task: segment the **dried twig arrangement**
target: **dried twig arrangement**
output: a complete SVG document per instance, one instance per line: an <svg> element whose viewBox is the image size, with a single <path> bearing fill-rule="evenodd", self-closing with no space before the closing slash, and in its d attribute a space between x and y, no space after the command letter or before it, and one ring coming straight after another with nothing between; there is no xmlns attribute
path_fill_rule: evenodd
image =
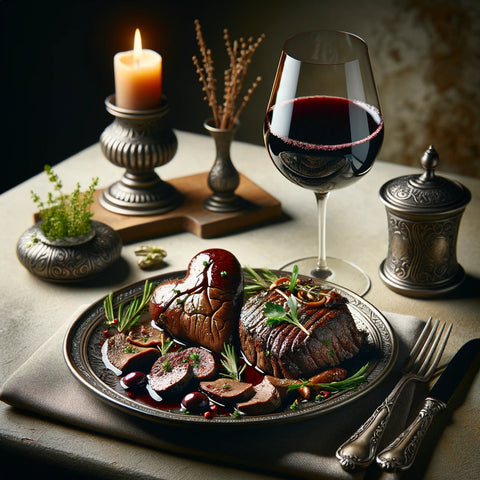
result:
<svg viewBox="0 0 480 480"><path fill-rule="evenodd" d="M242 102L238 105L239 96L241 92L249 64L253 55L264 38L264 34L260 35L255 42L251 36L248 40L241 39L230 42L228 30L224 28L224 39L229 60L229 65L224 72L224 84L223 103L218 103L217 98L216 79L214 73L214 64L211 52L205 43L199 21L195 20L196 39L201 53L201 63L195 55L192 59L200 82L203 86L202 90L205 94L204 98L212 109L214 126L221 129L230 129L237 123L240 115L261 80L259 75L242 98Z"/></svg>

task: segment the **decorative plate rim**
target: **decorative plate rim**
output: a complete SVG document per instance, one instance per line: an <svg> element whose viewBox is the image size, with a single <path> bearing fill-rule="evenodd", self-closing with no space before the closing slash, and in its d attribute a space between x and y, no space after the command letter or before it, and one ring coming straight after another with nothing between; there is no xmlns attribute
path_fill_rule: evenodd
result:
<svg viewBox="0 0 480 480"><path fill-rule="evenodd" d="M123 411L149 420L177 425L232 426L249 426L288 423L304 420L324 414L348 404L368 393L384 380L394 366L398 352L398 341L390 324L383 314L366 300L352 292L331 282L320 281L325 287L333 289L344 296L349 300L348 306L357 325L368 333L367 341L381 352L381 357L370 364L367 372L368 382L361 384L357 389L341 392L319 402L309 402L294 410L288 410L264 415L232 417L218 415L211 419L207 419L199 415L191 415L159 409L129 398L120 387L116 389L109 385L105 379L118 378L102 364L100 345L103 317L103 303L105 296L94 302L75 318L68 329L63 341L63 355L69 369L75 378L85 387L103 401ZM186 271L182 270L154 276L130 284L113 292L117 302L126 301L142 292L145 281L160 282L185 276ZM276 274L283 273L278 270L271 270Z"/></svg>

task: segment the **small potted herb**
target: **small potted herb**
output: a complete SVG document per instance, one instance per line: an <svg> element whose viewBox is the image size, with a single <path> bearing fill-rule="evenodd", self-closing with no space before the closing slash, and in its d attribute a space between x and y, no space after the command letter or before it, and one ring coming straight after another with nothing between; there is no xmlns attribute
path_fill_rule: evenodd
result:
<svg viewBox="0 0 480 480"><path fill-rule="evenodd" d="M60 244L82 243L91 238L94 231L92 228L92 217L91 206L94 200L94 195L95 189L98 184L98 177L92 178L92 182L86 192L81 192L81 188L79 182L71 194L66 194L62 192L62 182L58 176L49 165L45 165L45 171L49 180L53 185L55 193L49 192L47 198L44 202L37 193L31 190L31 196L33 201L37 206L39 210L38 216L41 220L39 226L44 235L49 242Z"/></svg>
<svg viewBox="0 0 480 480"><path fill-rule="evenodd" d="M53 281L64 282L83 280L103 270L117 260L121 252L122 243L120 237L111 227L92 219L93 215L91 208L94 202L94 194L99 178L93 178L88 190L82 192L79 182L70 194L62 192L62 181L48 164L45 171L49 181L53 186L53 192L48 193L46 200L42 200L36 192L31 192L32 199L39 211L35 216L38 220L36 224L25 232L20 238L17 244L17 256L22 264L31 272L44 279Z"/></svg>

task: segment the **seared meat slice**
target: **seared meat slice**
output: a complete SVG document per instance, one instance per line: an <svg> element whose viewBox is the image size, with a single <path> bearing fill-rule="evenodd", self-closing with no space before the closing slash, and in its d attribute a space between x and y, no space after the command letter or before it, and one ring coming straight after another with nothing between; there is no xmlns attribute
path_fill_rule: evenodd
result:
<svg viewBox="0 0 480 480"><path fill-rule="evenodd" d="M224 343L231 344L238 325L238 319L243 300L243 279L241 267L237 259L230 252L220 249L210 249L199 253L190 261L185 279L177 280L170 280L159 285L156 289L150 302L150 314L160 327L165 329L173 336L188 343L202 346L214 352L222 353Z"/></svg>
<svg viewBox="0 0 480 480"><path fill-rule="evenodd" d="M143 347L155 347L162 344L162 342L167 340L165 333L157 327L153 325L151 317L147 313L146 318L141 319L129 330L127 337L129 343Z"/></svg>
<svg viewBox="0 0 480 480"><path fill-rule="evenodd" d="M112 365L117 371L115 373L124 375L132 371L148 369L151 364L158 358L159 352L157 348L149 348L141 347L132 344L127 341L127 336L123 333L118 333L107 339L102 347L102 357L105 364L110 369Z"/></svg>
<svg viewBox="0 0 480 480"><path fill-rule="evenodd" d="M230 404L250 398L254 393L253 385L251 383L243 382L227 378L220 378L214 381L208 381L200 382L200 389L215 400L222 404Z"/></svg>
<svg viewBox="0 0 480 480"><path fill-rule="evenodd" d="M310 335L308 336L296 326L286 322L274 326L266 325L263 313L266 302L273 302L284 306L288 310L285 298L275 290L261 291L250 298L242 308L239 329L241 347L247 360L267 374L282 378L293 378L308 377L321 369L336 365L358 353L364 341L364 336L358 329L344 299L339 294L332 292L331 300L318 307L312 308L298 301L298 318Z"/></svg>
<svg viewBox="0 0 480 480"><path fill-rule="evenodd" d="M187 360L185 363L183 355L179 355L178 352L164 354L154 363L148 376L148 384L149 388L155 391L161 397L171 397L184 391L187 386L194 377L192 365Z"/></svg>
<svg viewBox="0 0 480 480"><path fill-rule="evenodd" d="M195 347L190 347L177 353L181 358L184 363L188 362L192 367L194 376L198 380L206 380L213 377L216 372L216 365L214 356L208 351L203 348Z"/></svg>
<svg viewBox="0 0 480 480"><path fill-rule="evenodd" d="M255 392L254 396L249 400L237 404L237 410L242 413L249 415L258 415L271 413L280 407L282 400L279 392L269 379L272 377L265 376L261 383L253 387Z"/></svg>
<svg viewBox="0 0 480 480"><path fill-rule="evenodd" d="M202 348L192 347L184 350L167 353L163 355L154 363L148 376L148 381L149 387L159 395L169 397L182 391L196 378L196 381L205 380L214 376L216 369L215 360L212 353Z"/></svg>

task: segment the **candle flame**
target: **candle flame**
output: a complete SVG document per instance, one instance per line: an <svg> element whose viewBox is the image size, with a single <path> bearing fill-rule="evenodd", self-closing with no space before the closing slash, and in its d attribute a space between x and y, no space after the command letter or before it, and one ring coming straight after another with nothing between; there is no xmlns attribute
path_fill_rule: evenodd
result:
<svg viewBox="0 0 480 480"><path fill-rule="evenodd" d="M135 32L134 41L134 60L137 64L140 60L142 52L142 42L140 32L141 31L137 28Z"/></svg>

